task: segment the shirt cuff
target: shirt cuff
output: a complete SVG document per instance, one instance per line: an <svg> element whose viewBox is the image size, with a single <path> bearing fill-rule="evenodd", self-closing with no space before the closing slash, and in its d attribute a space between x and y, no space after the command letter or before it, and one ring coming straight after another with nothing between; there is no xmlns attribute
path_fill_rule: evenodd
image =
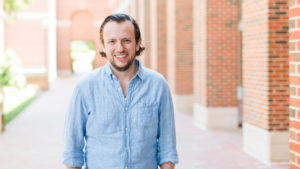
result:
<svg viewBox="0 0 300 169"><path fill-rule="evenodd" d="M67 165L65 166L74 167L82 167L84 164L84 157L83 153L64 153L63 164Z"/></svg>
<svg viewBox="0 0 300 169"><path fill-rule="evenodd" d="M170 162L174 164L176 164L180 161L178 161L178 156L176 155L168 155L164 156L160 156L158 163L160 165L166 162Z"/></svg>

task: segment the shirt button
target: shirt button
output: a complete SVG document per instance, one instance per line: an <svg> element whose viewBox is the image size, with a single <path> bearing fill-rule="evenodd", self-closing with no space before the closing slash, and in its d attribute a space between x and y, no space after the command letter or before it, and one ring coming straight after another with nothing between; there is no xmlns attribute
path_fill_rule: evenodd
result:
<svg viewBox="0 0 300 169"><path fill-rule="evenodd" d="M126 106L125 110L127 111L128 109Z"/></svg>
<svg viewBox="0 0 300 169"><path fill-rule="evenodd" d="M125 169L128 169L126 166Z"/></svg>
<svg viewBox="0 0 300 169"><path fill-rule="evenodd" d="M128 128L126 128L126 131L128 131Z"/></svg>
<svg viewBox="0 0 300 169"><path fill-rule="evenodd" d="M126 147L126 150L128 150L128 147Z"/></svg>

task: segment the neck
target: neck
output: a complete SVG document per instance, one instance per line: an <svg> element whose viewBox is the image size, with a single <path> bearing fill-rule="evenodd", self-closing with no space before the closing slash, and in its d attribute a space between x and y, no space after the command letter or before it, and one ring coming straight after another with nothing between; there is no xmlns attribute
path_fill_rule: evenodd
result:
<svg viewBox="0 0 300 169"><path fill-rule="evenodd" d="M129 81L133 78L136 73L138 69L138 67L133 63L129 68L128 70L124 71L119 71L115 69L111 66L111 68L114 74L118 79L118 80L123 81Z"/></svg>

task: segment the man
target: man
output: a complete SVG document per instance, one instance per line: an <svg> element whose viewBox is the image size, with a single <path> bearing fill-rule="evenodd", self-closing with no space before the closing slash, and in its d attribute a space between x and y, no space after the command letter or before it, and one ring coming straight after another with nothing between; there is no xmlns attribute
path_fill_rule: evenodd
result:
<svg viewBox="0 0 300 169"><path fill-rule="evenodd" d="M105 66L95 70L87 74L78 81L74 90L66 120L64 137L65 147L63 163L70 169L80 169L85 163L85 167L89 169L157 169L159 165L163 169L174 169L174 164L178 163L178 158L176 149L175 130L173 107L171 96L167 83L161 75L149 69L142 67L136 58L144 49L141 45L141 37L139 28L134 19L124 14L114 14L107 17L102 24L100 30L100 39L104 49L101 53L108 61Z"/></svg>

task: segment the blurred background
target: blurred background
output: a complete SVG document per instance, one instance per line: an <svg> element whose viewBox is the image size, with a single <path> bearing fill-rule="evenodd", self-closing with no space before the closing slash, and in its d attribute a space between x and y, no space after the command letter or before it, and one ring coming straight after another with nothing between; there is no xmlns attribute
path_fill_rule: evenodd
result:
<svg viewBox="0 0 300 169"><path fill-rule="evenodd" d="M166 78L172 93L175 109L178 149L180 162L176 168L181 169L288 169L300 169L300 98L300 0L294 0L86 0L0 0L0 106L1 120L0 151L0 168L7 169L64 168L61 163L63 123L72 88L81 75L104 65L107 60L98 54L102 48L99 38L99 28L105 17L113 13L126 13L135 18L140 27L142 35L142 43L147 50L138 58L144 66L159 72Z"/></svg>

